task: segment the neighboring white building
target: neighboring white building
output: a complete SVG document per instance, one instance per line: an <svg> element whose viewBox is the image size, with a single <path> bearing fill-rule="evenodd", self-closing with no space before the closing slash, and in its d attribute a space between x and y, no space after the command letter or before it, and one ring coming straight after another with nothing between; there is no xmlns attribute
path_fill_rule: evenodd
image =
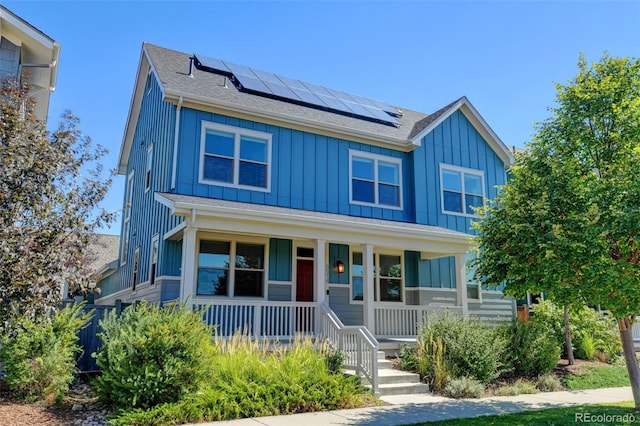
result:
<svg viewBox="0 0 640 426"><path fill-rule="evenodd" d="M13 76L19 77L28 75L28 81L30 85L30 93L36 102L35 110L37 118L47 121L50 93L54 91L57 79L60 45L50 37L26 21L0 5L0 77Z"/></svg>

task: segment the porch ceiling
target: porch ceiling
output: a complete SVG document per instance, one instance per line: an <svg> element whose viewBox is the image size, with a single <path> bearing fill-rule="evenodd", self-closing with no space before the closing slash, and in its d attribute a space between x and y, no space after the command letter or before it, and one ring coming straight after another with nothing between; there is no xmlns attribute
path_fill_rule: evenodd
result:
<svg viewBox="0 0 640 426"><path fill-rule="evenodd" d="M470 235L437 227L417 224L359 217L229 201L168 193L155 193L155 200L171 209L172 214L187 217L188 225L202 230L221 231L284 238L323 240L348 244L371 244L384 247L417 251L423 253L423 257L435 258L460 253L466 253L472 244Z"/></svg>

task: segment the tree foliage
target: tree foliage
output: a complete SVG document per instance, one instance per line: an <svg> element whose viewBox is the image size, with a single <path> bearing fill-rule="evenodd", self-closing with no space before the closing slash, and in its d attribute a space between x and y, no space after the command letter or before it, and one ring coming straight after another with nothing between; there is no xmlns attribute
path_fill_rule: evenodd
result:
<svg viewBox="0 0 640 426"><path fill-rule="evenodd" d="M93 149L90 138L83 135L78 128L79 120L69 112L65 113L57 130L50 133L34 114L33 101L28 95L28 87L20 87L14 79L3 79L0 85L0 329L8 329L14 319L24 316L37 320L48 308L59 305L62 285L67 282L71 291L82 292L91 279L86 267L90 260L87 248L97 227L111 221L111 215L104 212L95 214L97 204L103 199L110 184L110 176L103 179L103 167L96 162L107 152L101 148Z"/></svg>
<svg viewBox="0 0 640 426"><path fill-rule="evenodd" d="M527 291L542 292L560 305L582 304L601 305L617 317L623 343L630 338L630 327L640 306L640 60L610 57L606 53L598 63L589 64L581 54L578 75L567 84L557 86L556 106L550 109L551 117L538 125L537 131L525 154L519 156L512 170L512 177L502 190L496 200L483 210L477 228L481 254L477 262L477 274L487 284L506 283L505 293L520 297ZM637 383L633 383L638 367L635 361L635 372L630 371L636 405L640 406L640 375ZM625 356L629 369L633 367L630 351L625 346Z"/></svg>

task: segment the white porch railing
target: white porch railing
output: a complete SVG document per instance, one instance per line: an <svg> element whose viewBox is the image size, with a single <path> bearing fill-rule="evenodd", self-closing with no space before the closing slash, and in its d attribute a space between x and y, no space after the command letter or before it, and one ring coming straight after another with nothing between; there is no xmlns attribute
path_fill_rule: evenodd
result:
<svg viewBox="0 0 640 426"><path fill-rule="evenodd" d="M415 337L418 333L418 327L425 319L431 313L448 311L460 315L462 314L462 308L457 306L436 306L414 305L403 305L399 306L376 306L374 309L374 334L379 338L408 337Z"/></svg>
<svg viewBox="0 0 640 426"><path fill-rule="evenodd" d="M378 342L366 327L362 326L345 326L333 311L323 301L319 307L322 313L324 335L332 346L345 354L344 368L353 369L356 373L365 377L371 385L372 390L376 396L379 392L378 367L378 360L377 356L378 348Z"/></svg>
<svg viewBox="0 0 640 426"><path fill-rule="evenodd" d="M231 299L227 300L213 300L208 303L199 303L193 307L203 311L203 318L207 323L216 327L215 333L219 336L228 337L239 331L248 333L258 339L265 340L289 340L301 335L315 336L316 332L316 320L317 304L312 302L280 302Z"/></svg>
<svg viewBox="0 0 640 426"><path fill-rule="evenodd" d="M632 334L634 342L636 342L636 344L640 344L640 323L638 322L637 322L633 324L632 329Z"/></svg>

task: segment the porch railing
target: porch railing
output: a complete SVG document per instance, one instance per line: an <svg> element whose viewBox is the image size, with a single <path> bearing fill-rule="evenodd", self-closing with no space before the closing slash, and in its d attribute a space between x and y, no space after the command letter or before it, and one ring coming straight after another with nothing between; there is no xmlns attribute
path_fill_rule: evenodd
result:
<svg viewBox="0 0 640 426"><path fill-rule="evenodd" d="M356 374L363 375L369 382L375 395L379 393L378 366L378 342L366 327L362 326L345 326L333 311L324 302L319 305L322 314L324 335L332 346L345 354L344 368L355 370Z"/></svg>
<svg viewBox="0 0 640 426"><path fill-rule="evenodd" d="M207 323L216 327L215 334L222 337L228 337L239 331L251 335L260 340L290 340L298 336L314 336L316 332L316 324L317 304L312 302L291 302L251 301L241 301L237 300L214 300L207 303L198 302L194 307L203 311L203 318Z"/></svg>
<svg viewBox="0 0 640 426"><path fill-rule="evenodd" d="M640 323L638 322L637 322L633 324L632 329L632 334L634 342L639 343L640 343Z"/></svg>
<svg viewBox="0 0 640 426"><path fill-rule="evenodd" d="M417 335L419 325L422 324L428 315L437 312L449 311L458 315L462 315L462 308L457 306L440 306L410 305L405 305L401 306L376 306L374 309L374 332L377 337L381 338L404 337L413 337Z"/></svg>

